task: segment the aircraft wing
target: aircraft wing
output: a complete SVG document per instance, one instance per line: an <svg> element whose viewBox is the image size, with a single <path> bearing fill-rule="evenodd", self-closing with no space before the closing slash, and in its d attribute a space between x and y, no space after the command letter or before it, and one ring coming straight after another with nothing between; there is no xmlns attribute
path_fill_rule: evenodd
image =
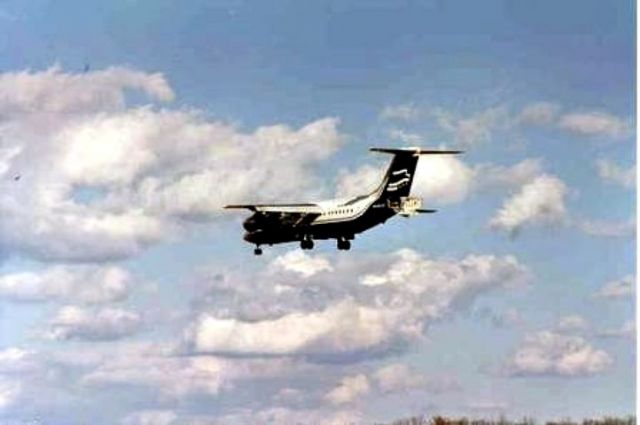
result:
<svg viewBox="0 0 640 425"><path fill-rule="evenodd" d="M247 209L254 212L259 212L268 217L272 217L277 220L283 225L295 227L308 225L321 214L321 209L317 204L307 203L302 203L298 204L252 204L230 205L225 206L226 209Z"/></svg>
<svg viewBox="0 0 640 425"><path fill-rule="evenodd" d="M299 214L321 214L321 207L313 203L290 203L288 204L238 204L226 205L224 209L247 209L255 212L276 213Z"/></svg>

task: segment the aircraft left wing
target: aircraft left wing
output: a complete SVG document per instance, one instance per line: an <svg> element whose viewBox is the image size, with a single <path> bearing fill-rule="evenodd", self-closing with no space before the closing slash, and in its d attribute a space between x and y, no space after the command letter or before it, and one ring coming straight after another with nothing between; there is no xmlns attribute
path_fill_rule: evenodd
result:
<svg viewBox="0 0 640 425"><path fill-rule="evenodd" d="M317 204L307 203L301 203L299 204L250 204L228 205L223 208L228 209L247 209L254 212L259 212L268 217L272 217L284 225L288 225L293 227L309 225L314 220L321 214L321 209Z"/></svg>
<svg viewBox="0 0 640 425"><path fill-rule="evenodd" d="M224 209L247 209L254 212L277 213L317 214L321 214L321 208L317 204L311 203L292 203L288 204L238 204L226 205Z"/></svg>

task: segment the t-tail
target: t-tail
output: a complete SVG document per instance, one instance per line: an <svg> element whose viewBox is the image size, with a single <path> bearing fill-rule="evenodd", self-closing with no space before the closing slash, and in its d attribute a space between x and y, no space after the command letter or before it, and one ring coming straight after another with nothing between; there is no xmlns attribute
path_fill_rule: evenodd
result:
<svg viewBox="0 0 640 425"><path fill-rule="evenodd" d="M370 148L371 151L392 154L393 158L388 168L380 185L376 191L380 199L386 202L399 213L403 215L410 215L416 213L428 213L435 212L435 210L420 209L421 203L418 198L409 198L410 193L418 162L420 155L428 155L459 154L463 152L459 150L440 150L413 148Z"/></svg>

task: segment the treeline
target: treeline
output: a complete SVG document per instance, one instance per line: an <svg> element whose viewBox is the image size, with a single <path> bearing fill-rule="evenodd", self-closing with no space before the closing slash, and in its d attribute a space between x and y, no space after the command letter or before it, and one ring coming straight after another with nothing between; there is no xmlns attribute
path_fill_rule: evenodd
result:
<svg viewBox="0 0 640 425"><path fill-rule="evenodd" d="M584 419L581 421L576 421L569 419L564 419L555 421L537 422L533 419L529 418L525 418L518 420L511 420L503 418L492 420L461 418L451 418L439 416L429 418L422 416L418 416L398 420L385 424L380 423L375 425L636 425L635 415L622 418L616 417L605 417L597 419Z"/></svg>

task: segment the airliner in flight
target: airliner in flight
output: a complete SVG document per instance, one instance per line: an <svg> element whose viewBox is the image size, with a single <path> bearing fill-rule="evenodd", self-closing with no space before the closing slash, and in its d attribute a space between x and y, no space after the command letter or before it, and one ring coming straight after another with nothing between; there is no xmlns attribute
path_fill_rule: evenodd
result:
<svg viewBox="0 0 640 425"><path fill-rule="evenodd" d="M421 155L459 154L463 152L456 150L430 150L417 148L371 148L370 151L386 153L394 156L379 186L373 192L345 200L335 200L311 203L258 204L226 205L226 209L247 209L254 213L242 223L245 230L244 240L256 246L254 251L255 255L262 255L261 246L298 241L303 250L313 249L315 240L336 239L338 250L349 250L354 236L384 222L397 214L407 217L422 213L432 213L436 211L432 209L421 209L422 202L420 198L409 196L418 160Z"/></svg>

